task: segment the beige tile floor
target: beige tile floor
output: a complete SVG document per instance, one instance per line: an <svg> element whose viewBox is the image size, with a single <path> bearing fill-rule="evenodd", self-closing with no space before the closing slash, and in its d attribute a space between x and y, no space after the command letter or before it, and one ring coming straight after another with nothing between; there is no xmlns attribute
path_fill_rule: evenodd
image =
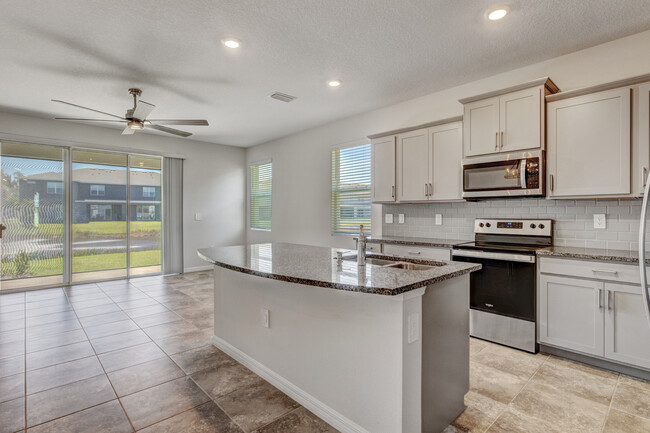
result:
<svg viewBox="0 0 650 433"><path fill-rule="evenodd" d="M213 293L211 272L203 272L169 277L148 277L29 292L0 295L0 433L27 432L191 432L323 433L336 431L297 403L210 344L213 316ZM471 389L466 398L467 409L444 433L471 432L650 432L650 384L545 355L532 355L479 340L471 339Z"/></svg>

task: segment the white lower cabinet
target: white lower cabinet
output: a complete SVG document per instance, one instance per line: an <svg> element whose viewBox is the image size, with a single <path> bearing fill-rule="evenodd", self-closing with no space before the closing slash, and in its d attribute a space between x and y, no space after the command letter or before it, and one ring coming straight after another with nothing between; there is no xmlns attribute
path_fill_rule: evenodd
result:
<svg viewBox="0 0 650 433"><path fill-rule="evenodd" d="M553 265L545 264L542 257L540 269L538 297L539 319L539 343L546 344L643 368L650 369L650 331L645 314L641 288L638 284L625 284L604 280L583 279L580 271L585 264L598 265L594 262L548 259ZM620 264L621 274L625 275L629 269L636 269L636 266ZM556 275L557 272L566 272L574 263L576 274Z"/></svg>
<svg viewBox="0 0 650 433"><path fill-rule="evenodd" d="M441 260L450 260L451 256L450 248L427 247L400 245L384 244L383 249L383 253L390 256L391 255L400 257L404 257Z"/></svg>
<svg viewBox="0 0 650 433"><path fill-rule="evenodd" d="M604 355L603 329L604 321L602 306L603 282L583 280L572 278L542 275L540 279L539 296L539 341L560 347L600 356Z"/></svg>
<svg viewBox="0 0 650 433"><path fill-rule="evenodd" d="M650 369L650 331L645 314L641 286L635 286L605 283L606 295L605 304L606 308L605 317L605 357L614 360L643 367Z"/></svg>

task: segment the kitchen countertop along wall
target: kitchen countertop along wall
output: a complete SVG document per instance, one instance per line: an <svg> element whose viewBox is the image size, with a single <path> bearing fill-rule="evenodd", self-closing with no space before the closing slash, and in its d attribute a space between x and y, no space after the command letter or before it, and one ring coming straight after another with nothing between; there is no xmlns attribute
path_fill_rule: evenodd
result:
<svg viewBox="0 0 650 433"><path fill-rule="evenodd" d="M566 247L593 248L614 250L633 251L638 248L638 233L642 199L612 200L553 200L530 198L523 199L494 199L475 202L455 203L431 203L383 205L382 210L382 221L385 221L385 215L391 212L394 216L394 224L382 224L382 236L417 237L464 241L469 241L474 239L473 227L475 218L534 218L554 220L554 245ZM607 214L607 229L593 229L593 214ZM442 214L442 225L435 225L435 214ZM405 214L405 224L397 224L399 214ZM646 250L650 249L650 241L646 245Z"/></svg>

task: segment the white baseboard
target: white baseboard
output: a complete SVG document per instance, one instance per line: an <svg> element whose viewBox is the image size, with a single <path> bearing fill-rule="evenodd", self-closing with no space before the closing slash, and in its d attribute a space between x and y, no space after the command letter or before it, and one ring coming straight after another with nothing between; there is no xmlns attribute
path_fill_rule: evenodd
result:
<svg viewBox="0 0 650 433"><path fill-rule="evenodd" d="M184 273L198 272L201 271L211 270L213 267L212 265L207 265L205 266L199 266L184 268Z"/></svg>
<svg viewBox="0 0 650 433"><path fill-rule="evenodd" d="M262 364L224 340L214 335L211 340L214 345L285 393L313 413L335 428L344 433L369 433L368 431L340 413L322 402L272 370Z"/></svg>

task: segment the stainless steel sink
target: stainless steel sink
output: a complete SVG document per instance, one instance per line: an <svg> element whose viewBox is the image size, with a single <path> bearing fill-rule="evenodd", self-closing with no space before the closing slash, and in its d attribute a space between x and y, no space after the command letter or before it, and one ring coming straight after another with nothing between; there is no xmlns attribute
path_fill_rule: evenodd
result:
<svg viewBox="0 0 650 433"><path fill-rule="evenodd" d="M426 270L430 269L434 267L433 265L429 265L414 263L403 261L383 259L374 257L367 257L366 262L367 264L384 267L388 267L397 269L414 270ZM356 256L348 256L343 258L343 260L351 261L356 260Z"/></svg>
<svg viewBox="0 0 650 433"><path fill-rule="evenodd" d="M388 267L400 269L413 270L427 270L432 268L432 266L428 265L420 264L405 262L395 262L390 264L384 265L384 267Z"/></svg>

